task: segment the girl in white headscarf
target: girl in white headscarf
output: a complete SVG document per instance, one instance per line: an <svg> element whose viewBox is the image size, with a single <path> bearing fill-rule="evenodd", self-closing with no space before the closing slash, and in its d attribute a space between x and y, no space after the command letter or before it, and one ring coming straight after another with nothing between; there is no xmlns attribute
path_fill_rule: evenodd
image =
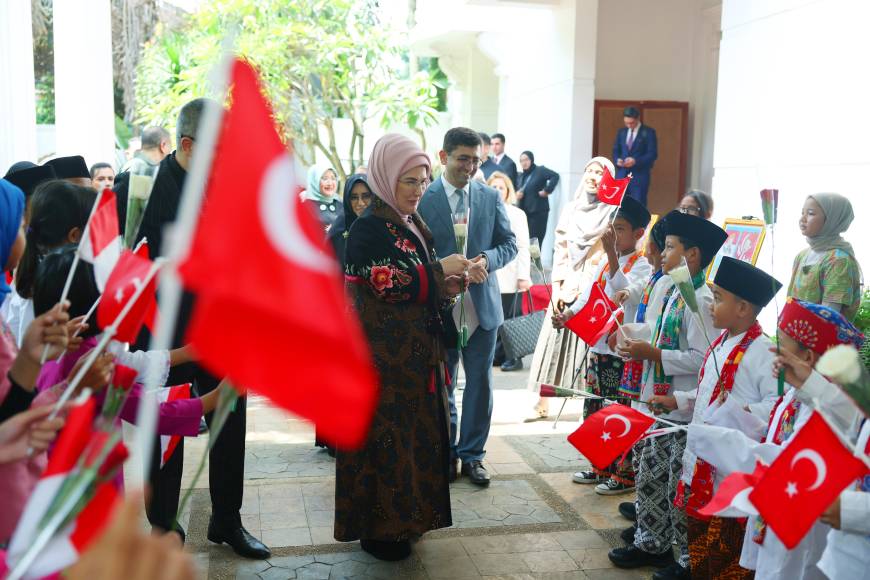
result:
<svg viewBox="0 0 870 580"><path fill-rule="evenodd" d="M861 271L852 245L840 235L847 230L855 217L851 204L847 198L837 193L815 193L806 198L798 225L810 246L796 255L788 295L808 302L825 305L838 311L849 321L854 319L860 304Z"/></svg>
<svg viewBox="0 0 870 580"><path fill-rule="evenodd" d="M573 303L584 288L588 286L604 253L600 239L606 228L613 206L600 202L597 196L598 189L605 167L612 175L616 172L611 161L604 157L594 157L586 164L581 183L576 192L574 200L567 204L562 211L555 233L552 279L553 303L559 310ZM575 374L581 365L585 348L578 336L567 330L556 331L550 323L552 313L553 304L548 310L533 358L528 387L537 393L541 384L571 387ZM530 421L546 418L549 412L547 400L539 398Z"/></svg>

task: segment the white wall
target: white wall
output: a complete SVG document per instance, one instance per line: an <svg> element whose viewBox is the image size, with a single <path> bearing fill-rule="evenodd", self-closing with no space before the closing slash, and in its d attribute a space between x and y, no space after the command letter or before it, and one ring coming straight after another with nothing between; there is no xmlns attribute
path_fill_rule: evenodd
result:
<svg viewBox="0 0 870 580"><path fill-rule="evenodd" d="M6 0L0 3L0 78L4 79L0 85L0 176L6 173L7 168L13 163L24 160L37 162L36 116L35 103L31 5L30 0Z"/></svg>
<svg viewBox="0 0 870 580"><path fill-rule="evenodd" d="M713 190L717 205L715 221L746 214L761 215L759 189L778 188L780 192L779 224L776 231L776 257L772 272L784 285L789 283L793 256L806 245L796 226L806 195L820 191L835 191L850 197L857 217L846 237L854 246L865 273L870 272L870 236L866 227L870 204L866 183L870 170L870 156L864 111L870 101L870 85L862 67L870 53L866 40L866 24L870 19L870 3L860 0L724 0L715 145ZM758 266L771 269L771 245L765 242ZM768 331L774 329L773 314L769 308L763 320Z"/></svg>
<svg viewBox="0 0 870 580"><path fill-rule="evenodd" d="M710 190L712 181L712 146L713 142L719 31L720 0L608 0L600 3L598 19L598 42L595 86L597 99L673 100L689 102L689 150L687 186Z"/></svg>

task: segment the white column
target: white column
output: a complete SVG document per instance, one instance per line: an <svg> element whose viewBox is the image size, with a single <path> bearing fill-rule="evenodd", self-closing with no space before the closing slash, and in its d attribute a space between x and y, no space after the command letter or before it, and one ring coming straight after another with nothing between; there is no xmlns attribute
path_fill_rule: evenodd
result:
<svg viewBox="0 0 870 580"><path fill-rule="evenodd" d="M54 0L53 16L54 26L55 82L57 152L58 156L81 154L89 165L98 162L114 163L114 112L112 68L111 23L111 0Z"/></svg>
<svg viewBox="0 0 870 580"><path fill-rule="evenodd" d="M0 144L0 175L1 177L12 163L23 160L37 162L35 96L31 5L30 0L6 0L0 3L0 76L3 80L0 84Z"/></svg>

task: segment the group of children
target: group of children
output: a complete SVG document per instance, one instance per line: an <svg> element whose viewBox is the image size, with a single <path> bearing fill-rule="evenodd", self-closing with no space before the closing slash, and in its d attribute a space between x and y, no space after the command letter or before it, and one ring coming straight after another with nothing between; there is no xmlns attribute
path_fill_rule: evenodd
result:
<svg viewBox="0 0 870 580"><path fill-rule="evenodd" d="M0 322L0 404L3 420L32 407L54 406L97 342L101 332L92 308L100 297L92 265L84 261L77 261L65 304L58 303L74 263L77 250L97 196L96 190L68 179L42 178L31 169L34 179L17 179L24 191L9 180L0 180L0 259L4 260L4 271L12 275L11 285L4 279L0 284L3 306ZM128 345L110 341L106 352L99 356L77 388L79 392L86 387L93 391L99 410L117 364L137 371L137 379L120 413L120 419L134 423L147 373L157 372L156 383L168 387L169 368L194 361L193 354L186 348L164 351L129 351ZM0 465L0 494L3 498L0 513L0 549L8 543L26 503L46 465L49 449ZM201 418L216 407L220 393L217 389L199 398L172 398L159 403L157 434L164 437L197 436ZM46 363L41 361L43 351L50 338L53 345ZM116 483L121 487L124 478L118 476ZM184 538L184 531L178 526L175 530ZM172 527L169 521L160 526Z"/></svg>
<svg viewBox="0 0 870 580"><path fill-rule="evenodd" d="M619 329L590 347L586 387L597 398L585 399L584 418L612 400L627 404L660 418L653 427L666 432L639 440L627 457L603 470L582 471L573 475L576 483L598 484L596 493L615 494L636 489L636 501L619 504L620 514L636 523L621 534L627 546L610 550L609 559L620 568L656 566L655 580L674 578L857 578L870 576L870 538L865 516L870 515L869 477L845 493L797 547L789 551L761 519L710 518L699 511L710 502L721 480L733 471L752 473L756 456L770 464L812 413L813 405L822 405L860 445L866 445L870 430L854 403L812 367L826 350L840 343L860 347L864 337L845 317L857 311L859 269L850 245L839 236L852 223L849 201L833 193L809 197L800 224L812 247L798 256L789 296L797 283L813 289L823 286L813 303L790 297L780 314L776 344L765 334L756 318L783 286L770 275L746 262L723 256L710 288L704 273L726 240L726 232L706 219L674 210L650 229L642 256L635 250L651 219L649 212L627 197L613 215L612 228L602 239L607 255L594 279L625 314L625 323L647 324L650 340L632 338ZM553 315L553 325L559 329L587 302L581 297L570 309ZM687 301L674 280L693 287L695 300ZM781 370L786 374L785 390L782 394L776 377ZM828 271L840 275L825 282ZM814 210L821 218L812 224ZM832 288L824 298L826 284Z"/></svg>

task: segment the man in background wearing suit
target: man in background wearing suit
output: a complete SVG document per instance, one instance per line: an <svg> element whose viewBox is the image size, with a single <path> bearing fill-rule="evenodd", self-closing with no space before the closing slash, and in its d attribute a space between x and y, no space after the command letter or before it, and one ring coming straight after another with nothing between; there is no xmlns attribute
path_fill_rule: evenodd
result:
<svg viewBox="0 0 870 580"><path fill-rule="evenodd" d="M439 157L444 169L442 176L433 182L423 196L418 211L434 235L436 254L441 257L464 252L456 244L452 216L466 214L468 218L466 253L473 263L469 271L469 288L464 298L470 334L467 346L461 352L466 381L463 397L461 423L457 432L457 411L455 401L455 382L450 387L449 399L450 407L451 445L450 480L454 481L458 475L457 458L461 463L461 473L468 476L473 484L488 486L490 478L482 463L489 431L493 405L492 370L497 330L504 320L500 292L496 277L491 274L511 261L517 254L516 241L504 206L496 190L470 178L477 172L481 154L481 138L471 129L460 127L447 131ZM449 374L456 380L460 354L458 348L448 348ZM453 318L457 322L459 304L454 307Z"/></svg>
<svg viewBox="0 0 870 580"><path fill-rule="evenodd" d="M618 131L613 147L612 158L617 167L615 178L623 178L632 173L632 178L626 193L647 207L647 197L650 181L650 172L657 158L657 137L654 129L641 123L639 110L632 106L624 108L624 121L625 127Z"/></svg>
<svg viewBox="0 0 870 580"><path fill-rule="evenodd" d="M493 172L501 170L499 166L493 159L490 154L491 146L491 138L485 132L479 132L478 134L482 143L482 162L480 166L480 169L484 176L487 181Z"/></svg>
<svg viewBox="0 0 870 580"><path fill-rule="evenodd" d="M511 180L515 189L518 187L518 172L516 163L508 156L504 153L505 141L505 135L500 133L495 133L491 139L491 146L493 155L493 159L499 170L507 175Z"/></svg>

